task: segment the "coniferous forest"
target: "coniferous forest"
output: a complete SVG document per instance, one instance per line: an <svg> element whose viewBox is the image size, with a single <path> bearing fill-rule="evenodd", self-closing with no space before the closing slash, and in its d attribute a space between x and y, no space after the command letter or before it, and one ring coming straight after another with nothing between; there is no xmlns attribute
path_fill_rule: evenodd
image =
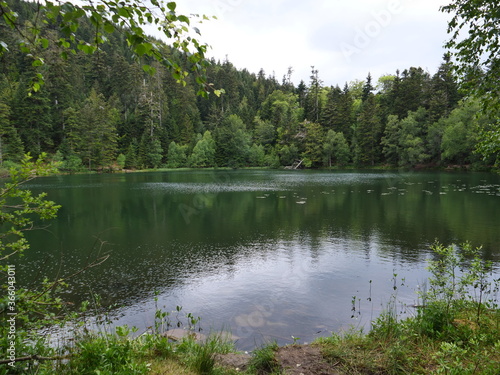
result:
<svg viewBox="0 0 500 375"><path fill-rule="evenodd" d="M146 73L131 53L122 34L114 32L95 54L70 54L64 60L56 42L38 52L44 62L42 69L45 85L41 91L30 90L35 73L31 56L15 51L1 56L2 73L0 77L0 164L18 162L26 152L36 157L45 151L67 171L87 170L196 167L278 167L297 165L313 168L344 166L364 166L427 167L456 165L482 168L494 164L495 160L485 160L474 151L479 141L479 129L488 127L491 120L482 114L479 102L463 96L453 75L449 56L445 53L438 71L429 72L419 67L406 67L374 80L368 71L366 77L328 87L323 84L320 72L312 67L309 82L292 83L293 67L281 78L262 71L257 73L237 69L228 61L211 61L207 74L210 84L224 90L224 95L210 95L206 98L196 95L198 88L194 77L187 77L185 85L179 84L164 67L143 57L157 72L153 75ZM31 3L15 2L13 6L18 14L28 22L34 14ZM164 44L165 53L182 67L189 64L186 55ZM92 26L89 21L78 29L79 39L92 38ZM58 31L47 26L41 33L49 40L58 41ZM0 41L15 39L15 30L0 28Z"/></svg>
<svg viewBox="0 0 500 375"><path fill-rule="evenodd" d="M175 1L149 0L0 0L0 176L10 174L0 188L0 291L0 374L192 374L336 373L498 374L500 325L498 263L498 215L499 177L492 173L320 173L232 173L228 186L219 186L225 173L155 173L112 176L59 176L31 187L24 184L36 177L58 173L175 168L462 168L478 170L500 169L500 0L451 0L439 10L451 16L441 64L433 73L417 66L408 66L375 78L369 73L332 86L326 85L313 61L308 81L295 82L292 60L284 77L237 68L228 60L207 60L203 36L189 22L201 16L177 14ZM169 41L169 45L146 34L146 25ZM237 343L252 355L235 353ZM437 241L472 241L447 245ZM194 310L184 314L182 304Z"/></svg>

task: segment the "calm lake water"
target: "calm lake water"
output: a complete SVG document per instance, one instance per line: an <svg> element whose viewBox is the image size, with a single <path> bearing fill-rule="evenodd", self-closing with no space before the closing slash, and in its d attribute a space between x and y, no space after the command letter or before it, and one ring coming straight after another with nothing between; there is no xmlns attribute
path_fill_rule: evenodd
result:
<svg viewBox="0 0 500 375"><path fill-rule="evenodd" d="M304 343L351 326L370 328L370 320L378 315L395 293L399 310L413 311L403 306L418 303L416 290L425 286L427 259L432 257L429 247L436 239L446 244L468 241L483 246L484 257L500 265L500 176L480 173L275 171L200 171L58 176L36 179L28 188L48 192L49 198L62 205L58 217L46 229L28 234L33 247L18 266L18 279L27 284L40 275L68 275L100 255L109 254L110 258L102 265L89 270L72 282L65 299L78 303L97 292L105 306L112 306L111 313L117 324L136 326L141 333L154 324L155 307L172 313L170 319L174 325L188 313L203 318L197 327L207 333L211 330L227 330L237 337L237 348L248 350L272 339L283 345L293 342L292 335ZM182 306L182 312L176 312L176 306Z"/></svg>

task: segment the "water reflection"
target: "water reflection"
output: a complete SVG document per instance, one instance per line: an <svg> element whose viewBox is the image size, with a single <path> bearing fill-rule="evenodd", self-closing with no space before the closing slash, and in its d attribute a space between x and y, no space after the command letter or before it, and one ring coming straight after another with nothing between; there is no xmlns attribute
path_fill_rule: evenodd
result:
<svg viewBox="0 0 500 375"><path fill-rule="evenodd" d="M24 282L29 282L34 269L42 269L53 276L62 268L67 275L100 254L111 254L110 259L101 267L91 269L73 283L65 298L77 303L93 292L99 293L106 305L120 304L114 311L119 324L137 325L140 329L153 325L155 305L154 296L158 292L158 305L168 311L181 304L184 311L203 317L204 328L230 329L242 348L249 348L266 339L275 339L282 343L292 342L291 335L307 341L350 324L366 325L386 304L396 284L400 300L415 304L414 288L425 280L425 260L430 256L428 246L436 239L444 243L470 241L476 245L483 244L485 257L499 261L500 219L496 213L500 197L500 178L494 175L480 174L367 172L362 173L239 171L199 171L108 175L62 176L41 179L28 186L34 190L47 191L50 198L63 205L58 220L51 225L50 232L31 233L32 250L19 266L24 272Z"/></svg>

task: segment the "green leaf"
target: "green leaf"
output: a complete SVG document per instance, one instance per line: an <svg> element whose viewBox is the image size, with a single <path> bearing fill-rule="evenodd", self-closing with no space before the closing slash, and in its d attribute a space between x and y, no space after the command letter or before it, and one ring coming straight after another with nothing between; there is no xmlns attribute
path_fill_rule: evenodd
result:
<svg viewBox="0 0 500 375"><path fill-rule="evenodd" d="M118 7L117 10L118 15L122 17L129 18L130 16L130 15L127 9L122 7Z"/></svg>
<svg viewBox="0 0 500 375"><path fill-rule="evenodd" d="M16 27L16 23L18 16L19 15L15 12L11 11L4 14L3 15L4 21L12 28L14 29Z"/></svg>
<svg viewBox="0 0 500 375"><path fill-rule="evenodd" d="M174 2L171 2L167 3L167 5L168 9L172 11L173 12L175 11L176 7L176 3Z"/></svg>
<svg viewBox="0 0 500 375"><path fill-rule="evenodd" d="M114 25L110 22L106 22L104 25L104 28L105 32L109 33L113 33L115 30L115 29Z"/></svg>
<svg viewBox="0 0 500 375"><path fill-rule="evenodd" d="M219 97L226 92L225 91L224 89L220 89L218 90L214 90L214 94L218 97Z"/></svg>
<svg viewBox="0 0 500 375"><path fill-rule="evenodd" d="M25 43L21 43L20 46L20 48L21 52L26 54L30 54L31 50Z"/></svg>
<svg viewBox="0 0 500 375"><path fill-rule="evenodd" d="M135 47L135 51L137 55L142 56L146 53L146 49L144 45L145 44L139 44Z"/></svg>
<svg viewBox="0 0 500 375"><path fill-rule="evenodd" d="M61 47L66 48L70 48L70 44L66 39L62 38L61 38L58 43Z"/></svg>
<svg viewBox="0 0 500 375"><path fill-rule="evenodd" d="M189 25L190 23L190 22L189 18L183 15L179 15L178 18L178 20L185 23Z"/></svg>
<svg viewBox="0 0 500 375"><path fill-rule="evenodd" d="M151 75L154 75L156 72L156 68L153 67L149 65L145 64L142 67L143 71Z"/></svg>
<svg viewBox="0 0 500 375"><path fill-rule="evenodd" d="M197 96L198 95L204 98L208 98L208 95L207 90L206 92L203 88L201 89L197 92Z"/></svg>
<svg viewBox="0 0 500 375"><path fill-rule="evenodd" d="M79 8L78 8L73 12L74 16L74 19L77 19L85 16L85 11L83 9Z"/></svg>
<svg viewBox="0 0 500 375"><path fill-rule="evenodd" d="M39 58L37 59L32 62L32 66L35 67L41 66L44 65L44 62L42 58Z"/></svg>
<svg viewBox="0 0 500 375"><path fill-rule="evenodd" d="M48 39L44 38L43 38L41 39L40 40L40 41L42 45L42 46L44 49L48 48L49 44L49 43Z"/></svg>
<svg viewBox="0 0 500 375"><path fill-rule="evenodd" d="M78 49L87 54L92 54L94 53L96 49L95 47L88 44L79 44L78 47Z"/></svg>

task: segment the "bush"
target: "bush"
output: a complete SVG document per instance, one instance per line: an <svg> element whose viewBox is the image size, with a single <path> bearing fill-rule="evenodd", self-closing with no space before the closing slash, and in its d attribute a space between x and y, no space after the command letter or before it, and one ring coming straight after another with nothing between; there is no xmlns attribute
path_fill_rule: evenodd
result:
<svg viewBox="0 0 500 375"><path fill-rule="evenodd" d="M67 369L70 373L79 374L124 374L131 375L148 373L148 368L146 364L138 359L135 348L132 341L126 337L100 334L99 336L90 335L79 340L71 360L68 364Z"/></svg>

